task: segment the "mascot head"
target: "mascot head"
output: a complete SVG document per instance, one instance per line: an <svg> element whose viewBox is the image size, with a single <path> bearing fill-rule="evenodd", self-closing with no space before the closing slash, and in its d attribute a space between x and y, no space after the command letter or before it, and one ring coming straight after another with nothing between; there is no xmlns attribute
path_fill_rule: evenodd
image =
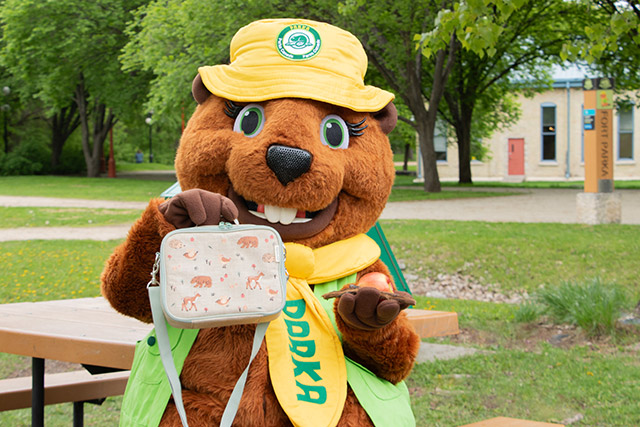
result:
<svg viewBox="0 0 640 427"><path fill-rule="evenodd" d="M276 19L253 22L238 31L230 45L230 64L201 67L193 83L193 96L199 104L182 137L175 164L182 190L198 188L226 195L238 206L240 222L270 225L286 240L317 247L367 231L375 222L384 207L393 183L394 171L390 146L386 135L395 127L397 116L392 93L363 83L367 65L367 57L359 41L350 33L325 23L296 19Z"/></svg>

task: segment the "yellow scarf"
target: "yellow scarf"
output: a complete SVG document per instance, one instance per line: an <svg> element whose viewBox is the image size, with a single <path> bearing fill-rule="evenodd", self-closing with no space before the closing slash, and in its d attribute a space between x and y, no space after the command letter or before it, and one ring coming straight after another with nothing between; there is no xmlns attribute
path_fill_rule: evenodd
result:
<svg viewBox="0 0 640 427"><path fill-rule="evenodd" d="M269 370L276 396L294 426L326 427L336 425L342 413L347 391L347 372L341 343L327 314L310 289L309 284L323 283L353 274L374 263L380 257L380 250L376 243L366 235L362 234L315 250L305 246L293 243L286 243L287 257L285 265L290 276L287 286L287 301L282 314L269 325L266 335L266 342L269 354Z"/></svg>

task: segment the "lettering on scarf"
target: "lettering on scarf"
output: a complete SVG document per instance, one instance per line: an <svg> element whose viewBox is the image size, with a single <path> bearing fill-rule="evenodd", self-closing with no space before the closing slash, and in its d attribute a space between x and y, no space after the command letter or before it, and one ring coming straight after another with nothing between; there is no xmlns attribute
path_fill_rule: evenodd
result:
<svg viewBox="0 0 640 427"><path fill-rule="evenodd" d="M316 355L316 345L314 339L308 339L310 334L310 327L308 322L303 319L306 309L305 299L287 300L283 311L284 317L284 321L286 325L290 343L290 349L294 366L294 375L296 378L296 385L302 393L296 395L298 400L311 403L322 404L326 402L327 395L325 386L309 384L310 380L316 383L322 379L318 372L320 369L320 361L314 359Z"/></svg>

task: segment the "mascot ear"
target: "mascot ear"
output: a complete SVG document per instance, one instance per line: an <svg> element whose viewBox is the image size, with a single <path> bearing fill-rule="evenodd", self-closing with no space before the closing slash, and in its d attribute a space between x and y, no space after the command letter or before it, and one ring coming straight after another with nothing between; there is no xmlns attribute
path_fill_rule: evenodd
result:
<svg viewBox="0 0 640 427"><path fill-rule="evenodd" d="M385 134L389 134L395 127L397 123L398 115L397 110L393 102L389 102L383 109L373 114L374 118L379 121L380 126L382 130Z"/></svg>
<svg viewBox="0 0 640 427"><path fill-rule="evenodd" d="M211 94L202 81L200 74L198 74L194 79L192 85L192 94L196 102L200 104L204 103Z"/></svg>

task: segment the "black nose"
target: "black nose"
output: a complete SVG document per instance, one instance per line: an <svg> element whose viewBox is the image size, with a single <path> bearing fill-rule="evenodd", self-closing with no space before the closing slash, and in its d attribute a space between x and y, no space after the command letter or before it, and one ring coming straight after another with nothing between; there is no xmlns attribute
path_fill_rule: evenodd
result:
<svg viewBox="0 0 640 427"><path fill-rule="evenodd" d="M296 148L279 145L273 145L268 148L266 157L268 166L275 174L282 185L286 185L308 171L311 165L312 157L311 153L305 150Z"/></svg>

